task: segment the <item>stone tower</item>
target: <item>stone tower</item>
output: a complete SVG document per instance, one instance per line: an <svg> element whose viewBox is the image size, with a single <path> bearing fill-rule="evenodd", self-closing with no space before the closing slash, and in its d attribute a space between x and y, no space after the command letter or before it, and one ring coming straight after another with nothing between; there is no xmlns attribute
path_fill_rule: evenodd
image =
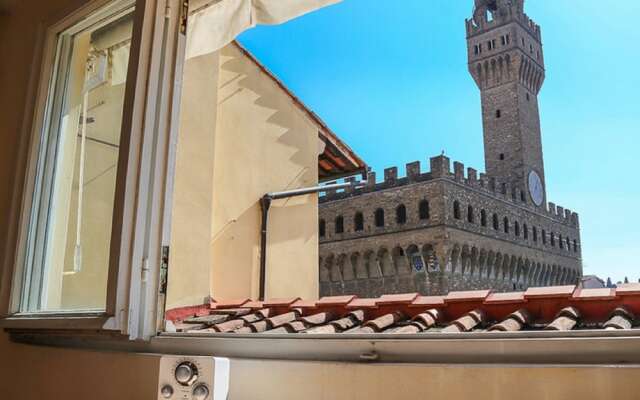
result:
<svg viewBox="0 0 640 400"><path fill-rule="evenodd" d="M529 201L541 208L546 202L545 179L538 102L538 94L545 77L544 62L540 28L524 12L524 0L475 0L474 18L466 20L469 70L481 91L486 171L502 185L504 191L520 189L523 201Z"/></svg>

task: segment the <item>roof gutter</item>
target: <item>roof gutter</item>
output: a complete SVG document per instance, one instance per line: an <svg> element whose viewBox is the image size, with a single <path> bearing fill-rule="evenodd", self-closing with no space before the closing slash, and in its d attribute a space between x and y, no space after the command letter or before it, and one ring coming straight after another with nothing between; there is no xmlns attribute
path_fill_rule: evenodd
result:
<svg viewBox="0 0 640 400"><path fill-rule="evenodd" d="M266 278L267 244L268 218L268 214L273 200L295 197L322 192L329 190L337 190L341 189L362 187L366 185L366 181L351 182L297 189L287 191L266 193L260 200L262 222L261 220L261 239L260 262L260 277L259 300L265 300Z"/></svg>

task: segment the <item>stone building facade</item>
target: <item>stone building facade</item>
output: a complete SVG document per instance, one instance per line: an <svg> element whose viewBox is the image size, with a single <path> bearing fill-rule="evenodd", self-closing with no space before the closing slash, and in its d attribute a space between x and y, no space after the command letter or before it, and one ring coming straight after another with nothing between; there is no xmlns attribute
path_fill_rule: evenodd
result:
<svg viewBox="0 0 640 400"><path fill-rule="evenodd" d="M419 162L407 163L405 177L398 177L398 167L385 169L383 182L376 182L376 174L370 171L365 187L324 194L320 198L320 295L356 294L363 297L374 297L382 294L410 292L437 295L454 290L493 289L497 291L518 290L533 286L575 284L582 275L579 217L576 213L547 201L537 97L545 77L540 28L524 12L524 0L477 0L473 18L466 21L470 72L481 91L486 173L481 173L458 162L453 163L443 155L431 158L429 171L423 172Z"/></svg>

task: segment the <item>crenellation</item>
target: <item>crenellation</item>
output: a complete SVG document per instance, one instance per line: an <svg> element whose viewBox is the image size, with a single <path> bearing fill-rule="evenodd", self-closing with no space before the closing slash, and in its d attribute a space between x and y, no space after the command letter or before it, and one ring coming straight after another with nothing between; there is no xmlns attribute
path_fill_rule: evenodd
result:
<svg viewBox="0 0 640 400"><path fill-rule="evenodd" d="M345 183L354 183L357 181L356 177L348 177L344 179L345 181ZM355 187L353 185L351 186L347 186L349 187L345 188L345 193L352 193L355 191Z"/></svg>
<svg viewBox="0 0 640 400"><path fill-rule="evenodd" d="M465 167L463 163L456 161L454 163L454 179L458 182L464 182L465 178L464 171Z"/></svg>
<svg viewBox="0 0 640 400"><path fill-rule="evenodd" d="M443 155L430 158L430 167L431 175L434 179L439 178L444 178L449 177L451 173L450 170L450 159Z"/></svg>
<svg viewBox="0 0 640 400"><path fill-rule="evenodd" d="M556 209L557 217L561 217L559 218L564 219L565 213L564 207L560 206L556 206Z"/></svg>
<svg viewBox="0 0 640 400"><path fill-rule="evenodd" d="M467 182L473 186L477 186L478 184L477 170L473 168L469 167L468 169L467 167Z"/></svg>
<svg viewBox="0 0 640 400"><path fill-rule="evenodd" d="M554 216L557 215L556 208L556 204L552 202L549 202L548 205L548 213L552 215L550 216Z"/></svg>
<svg viewBox="0 0 640 400"><path fill-rule="evenodd" d="M420 161L413 161L415 162L407 163L405 168L406 174L406 176L410 182L414 182L418 180L421 174L421 166Z"/></svg>
<svg viewBox="0 0 640 400"><path fill-rule="evenodd" d="M367 189L374 188L376 185L376 172L374 171L368 171L367 174L367 183L366 185Z"/></svg>
<svg viewBox="0 0 640 400"><path fill-rule="evenodd" d="M398 168L396 167L389 167L384 170L384 182L387 184L394 184L398 178Z"/></svg>

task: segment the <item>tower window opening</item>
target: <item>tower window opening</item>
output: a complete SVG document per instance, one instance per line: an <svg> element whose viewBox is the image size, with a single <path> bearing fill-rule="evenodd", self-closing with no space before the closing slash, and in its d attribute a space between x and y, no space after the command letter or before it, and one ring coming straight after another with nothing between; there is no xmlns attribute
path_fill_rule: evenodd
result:
<svg viewBox="0 0 640 400"><path fill-rule="evenodd" d="M496 118L499 118L497 119L501 118L501 110L499 109L497 110L496 111Z"/></svg>
<svg viewBox="0 0 640 400"><path fill-rule="evenodd" d="M500 153L499 158L501 161L505 160L505 156L504 153Z"/></svg>
<svg viewBox="0 0 640 400"><path fill-rule="evenodd" d="M338 216L335 221L335 232L336 234L340 234L344 233L344 219L342 216Z"/></svg>
<svg viewBox="0 0 640 400"><path fill-rule="evenodd" d="M326 223L324 219L320 219L319 222L319 236L321 237L325 237L326 233Z"/></svg>
<svg viewBox="0 0 640 400"><path fill-rule="evenodd" d="M533 45L530 44L530 53L533 54Z"/></svg>
<svg viewBox="0 0 640 400"><path fill-rule="evenodd" d="M487 225L487 217L486 212L485 210L481 210L481 225L482 227L486 227Z"/></svg>
<svg viewBox="0 0 640 400"><path fill-rule="evenodd" d="M354 220L354 230L357 231L363 231L364 227L364 220L363 215L361 212L357 212L355 215Z"/></svg>
<svg viewBox="0 0 640 400"><path fill-rule="evenodd" d="M459 201L455 200L453 204L453 215L455 219L460 220L461 218L460 208L460 204Z"/></svg>
<svg viewBox="0 0 640 400"><path fill-rule="evenodd" d="M559 244L559 248L562 249L564 249L564 244L562 235L559 235L559 239L558 240Z"/></svg>
<svg viewBox="0 0 640 400"><path fill-rule="evenodd" d="M499 231L499 220L497 214L493 214L493 229L497 231L498 229Z"/></svg>
<svg viewBox="0 0 640 400"><path fill-rule="evenodd" d="M501 38L501 42L502 46L504 46L508 43L506 41L506 37L504 34Z"/></svg>
<svg viewBox="0 0 640 400"><path fill-rule="evenodd" d="M426 220L430 218L429 202L426 200L422 200L419 204L419 218L422 220Z"/></svg>
<svg viewBox="0 0 640 400"><path fill-rule="evenodd" d="M397 224L405 224L407 221L407 216L406 207L402 204L396 208L396 220Z"/></svg>
<svg viewBox="0 0 640 400"><path fill-rule="evenodd" d="M522 44L522 46L525 46L525 39L523 38L521 38Z"/></svg>
<svg viewBox="0 0 640 400"><path fill-rule="evenodd" d="M475 45L474 48L474 54L477 55L480 53L480 47L479 45Z"/></svg>
<svg viewBox="0 0 640 400"><path fill-rule="evenodd" d="M532 232L533 236L533 240L536 244L538 241L538 231L536 227L533 227Z"/></svg>
<svg viewBox="0 0 640 400"><path fill-rule="evenodd" d="M571 242L569 238L567 236L566 241L566 247L567 251L570 251L571 249Z"/></svg>
<svg viewBox="0 0 640 400"><path fill-rule="evenodd" d="M521 191L520 194L520 199L522 202L526 202L526 196L524 191Z"/></svg>
<svg viewBox="0 0 640 400"><path fill-rule="evenodd" d="M516 237L520 237L520 226L518 222L516 220L514 227L515 235Z"/></svg>
<svg viewBox="0 0 640 400"><path fill-rule="evenodd" d="M529 236L529 232L527 224L524 224L523 227L523 238L526 240L528 240Z"/></svg>
<svg viewBox="0 0 640 400"><path fill-rule="evenodd" d="M529 101L530 101L530 94L528 93L526 93L526 100Z"/></svg>
<svg viewBox="0 0 640 400"><path fill-rule="evenodd" d="M573 243L573 247L574 253L577 253L578 251L578 245L577 240L574 240Z"/></svg>
<svg viewBox="0 0 640 400"><path fill-rule="evenodd" d="M474 210L473 206L469 205L467 211L467 221L470 223L474 223L475 221Z"/></svg>
<svg viewBox="0 0 640 400"><path fill-rule="evenodd" d="M552 233L550 233L550 243L552 247L555 247L555 235L552 231Z"/></svg>
<svg viewBox="0 0 640 400"><path fill-rule="evenodd" d="M496 40L494 39L492 40L491 41L491 48L494 49L496 48Z"/></svg>
<svg viewBox="0 0 640 400"><path fill-rule="evenodd" d="M376 227L384 227L385 223L385 221L384 210L380 208L375 211L375 213L374 218Z"/></svg>
<svg viewBox="0 0 640 400"><path fill-rule="evenodd" d="M509 232L509 221L507 217L504 217L503 222L503 227L504 233L508 234Z"/></svg>
<svg viewBox="0 0 640 400"><path fill-rule="evenodd" d="M545 230L543 228L542 233L542 241L545 246L547 243L547 235Z"/></svg>

